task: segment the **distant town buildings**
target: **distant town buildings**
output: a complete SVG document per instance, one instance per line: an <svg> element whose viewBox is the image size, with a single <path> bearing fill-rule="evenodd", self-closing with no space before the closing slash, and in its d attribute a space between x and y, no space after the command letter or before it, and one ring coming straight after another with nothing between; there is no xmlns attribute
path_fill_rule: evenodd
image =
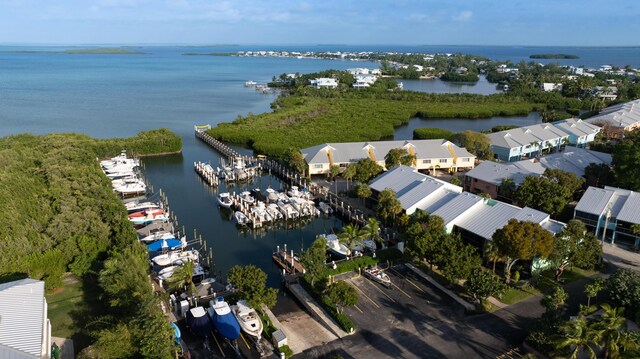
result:
<svg viewBox="0 0 640 359"><path fill-rule="evenodd" d="M491 149L498 159L509 162L521 160L524 157L530 157L538 156L545 150L558 151L562 145L571 144L582 147L595 140L596 134L600 131L599 127L578 119L570 119L549 123L537 124L503 131L487 134L491 142Z"/></svg>
<svg viewBox="0 0 640 359"><path fill-rule="evenodd" d="M48 307L45 297L45 286L43 281L31 279L24 279L0 284L0 358L15 359L38 359L51 357L51 326L47 314Z"/></svg>
<svg viewBox="0 0 640 359"><path fill-rule="evenodd" d="M465 149L458 146L447 140L413 140L411 141L387 141L365 142L333 143L327 143L303 149L301 151L308 165L308 173L312 175L329 173L331 166L336 165L344 168L349 164L354 163L364 158L369 158L385 168L385 157L391 149L400 148L406 149L408 153L415 155L416 159L413 166L415 169L427 171L469 169L474 167L476 157Z"/></svg>
<svg viewBox="0 0 640 359"><path fill-rule="evenodd" d="M640 224L640 193L628 190L608 186L604 188L589 187L580 200L577 205L574 212L574 218L578 219L585 223L590 230L594 231L597 236L601 238L608 237L613 244L617 241L637 247L639 244L638 235L634 234L632 227L634 225Z"/></svg>
<svg viewBox="0 0 640 359"><path fill-rule="evenodd" d="M484 161L465 174L464 185L464 190L474 193L486 193L495 199L498 195L498 187L502 184L503 180L508 179L512 180L517 187L521 185L527 176L539 176L543 174L546 169L559 169L564 171L573 173L578 177L583 177L585 168L592 163L611 165L611 155L605 153L574 147L568 147L562 152L550 154L536 159L530 159L507 163L500 163L489 161Z"/></svg>

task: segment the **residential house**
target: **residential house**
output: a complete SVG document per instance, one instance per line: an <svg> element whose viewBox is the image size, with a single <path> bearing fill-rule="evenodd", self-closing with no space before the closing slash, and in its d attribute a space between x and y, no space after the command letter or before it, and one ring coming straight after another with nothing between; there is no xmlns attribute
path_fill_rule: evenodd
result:
<svg viewBox="0 0 640 359"><path fill-rule="evenodd" d="M312 87L317 88L336 88L338 87L338 83L336 79L330 78L317 78L309 81Z"/></svg>
<svg viewBox="0 0 640 359"><path fill-rule="evenodd" d="M544 92L558 91L561 92L563 88L563 84L561 83L543 83L541 86L541 90Z"/></svg>
<svg viewBox="0 0 640 359"><path fill-rule="evenodd" d="M369 158L385 168L385 157L391 149L400 148L406 149L408 153L413 154L416 158L412 166L418 170L432 171L441 170L457 171L459 169L469 169L474 167L476 157L463 148L459 147L447 140L420 140L404 141L395 141L358 142L342 143L327 143L300 150L308 165L308 173L312 175L329 173L331 166L336 165L345 168L349 163L354 163L364 158Z"/></svg>
<svg viewBox="0 0 640 359"><path fill-rule="evenodd" d="M487 135L491 142L491 148L497 158L506 161L515 161L520 160L524 157L532 157L540 155L543 150L559 150L562 145L569 141L569 134L550 123L546 123L527 126L488 134Z"/></svg>
<svg viewBox="0 0 640 359"><path fill-rule="evenodd" d="M604 128L602 129L608 138L619 139L623 137L625 132L632 131L640 127L640 100L631 101L611 106L604 109L597 115L585 120L584 121Z"/></svg>
<svg viewBox="0 0 640 359"><path fill-rule="evenodd" d="M590 230L603 240L608 239L613 243L621 243L632 245L636 248L640 245L638 235L634 234L632 227L634 225L640 224L640 193L628 190L608 186L604 188L589 187L581 198L576 207L574 213L574 218L579 219L585 223Z"/></svg>
<svg viewBox="0 0 640 359"><path fill-rule="evenodd" d="M559 169L568 172L573 173L578 177L583 177L585 169L591 163L611 165L611 155L604 153L575 147L567 146L564 151L547 155L539 158L524 160L508 163L498 163L490 161L484 161L471 170L465 173L464 186L464 190L474 193L486 193L495 199L498 195L498 188L504 179L511 179L517 187L522 184L527 176L538 176L543 174L546 169Z"/></svg>
<svg viewBox="0 0 640 359"><path fill-rule="evenodd" d="M552 124L569 135L568 142L578 147L586 147L587 144L595 141L595 137L601 130L601 128L595 125L576 118L571 118L554 122Z"/></svg>
<svg viewBox="0 0 640 359"><path fill-rule="evenodd" d="M47 305L44 282L32 279L24 279L0 284L0 358L15 359L39 359L51 357L51 326L47 314Z"/></svg>
<svg viewBox="0 0 640 359"><path fill-rule="evenodd" d="M355 88L367 88L369 87L377 81L377 76L373 75L368 75L358 74L360 75L355 75L355 81L353 85L351 85Z"/></svg>

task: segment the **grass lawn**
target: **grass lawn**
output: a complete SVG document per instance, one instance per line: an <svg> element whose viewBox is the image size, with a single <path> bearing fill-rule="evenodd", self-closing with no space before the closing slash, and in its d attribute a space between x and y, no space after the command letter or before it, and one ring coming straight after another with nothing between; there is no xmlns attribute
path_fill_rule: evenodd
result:
<svg viewBox="0 0 640 359"><path fill-rule="evenodd" d="M499 299L502 302L506 304L513 304L533 296L541 294L541 292L534 288L519 289L517 288L511 287L506 289L502 295Z"/></svg>
<svg viewBox="0 0 640 359"><path fill-rule="evenodd" d="M81 279L69 274L63 280L63 287L46 294L48 306L48 316L50 320L52 329L52 336L73 339L76 354L91 343L86 326L97 316L104 314L97 302L97 289L94 284L88 284Z"/></svg>

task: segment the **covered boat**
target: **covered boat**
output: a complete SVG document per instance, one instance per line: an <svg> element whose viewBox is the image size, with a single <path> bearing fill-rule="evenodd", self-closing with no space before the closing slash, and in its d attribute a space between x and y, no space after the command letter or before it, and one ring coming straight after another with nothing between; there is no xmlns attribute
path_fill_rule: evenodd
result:
<svg viewBox="0 0 640 359"><path fill-rule="evenodd" d="M151 251L169 250L181 247L183 248L186 247L186 237L183 237L179 240L176 239L160 240L147 245L147 250Z"/></svg>
<svg viewBox="0 0 640 359"><path fill-rule="evenodd" d="M263 330L263 324L260 318L255 310L249 306L245 300L240 300L237 304L230 307L233 314L237 320L242 330L246 333L259 339Z"/></svg>
<svg viewBox="0 0 640 359"><path fill-rule="evenodd" d="M203 338L208 338L212 336L212 325L211 320L205 311L204 307L196 307L189 310L186 314L186 320L192 332L197 335Z"/></svg>
<svg viewBox="0 0 640 359"><path fill-rule="evenodd" d="M209 315L212 319L213 325L221 335L230 340L234 340L238 338L240 334L240 327L238 322L235 317L231 312L229 305L225 302L223 297L219 296L214 300L209 301L211 306L208 310Z"/></svg>

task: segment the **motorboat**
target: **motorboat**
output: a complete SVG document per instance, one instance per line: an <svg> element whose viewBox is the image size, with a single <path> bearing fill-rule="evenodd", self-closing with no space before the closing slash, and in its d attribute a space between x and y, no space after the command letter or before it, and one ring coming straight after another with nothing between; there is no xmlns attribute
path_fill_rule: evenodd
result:
<svg viewBox="0 0 640 359"><path fill-rule="evenodd" d="M211 320L204 307L194 307L189 310L186 314L186 320L188 325L192 332L199 336L203 338L208 338L212 336L212 324Z"/></svg>
<svg viewBox="0 0 640 359"><path fill-rule="evenodd" d="M172 250L178 248L186 248L187 244L186 237L183 236L180 240L174 239L163 240L159 240L146 246L149 251L156 252L162 250Z"/></svg>
<svg viewBox="0 0 640 359"><path fill-rule="evenodd" d="M252 218L256 218L261 222L268 222L272 221L272 219L271 215L267 212L267 208L263 202L258 202L258 206L251 207L250 211L251 215Z"/></svg>
<svg viewBox="0 0 640 359"><path fill-rule="evenodd" d="M277 202L280 197L278 193L278 192L271 188L267 188L266 190L267 194L266 199L269 203L273 203Z"/></svg>
<svg viewBox="0 0 640 359"><path fill-rule="evenodd" d="M322 213L329 214L333 213L333 210L330 205L322 201L320 201L318 205L318 207Z"/></svg>
<svg viewBox="0 0 640 359"><path fill-rule="evenodd" d="M134 202L126 203L125 206L129 214L140 211L152 209L161 208L162 207L158 204L154 202L146 201L148 202Z"/></svg>
<svg viewBox="0 0 640 359"><path fill-rule="evenodd" d="M230 340L236 340L240 335L240 326L236 318L232 313L228 303L225 302L223 297L220 296L210 301L210 308L208 308L208 313L213 323L214 328L224 337Z"/></svg>
<svg viewBox="0 0 640 359"><path fill-rule="evenodd" d="M198 262L199 258L199 252L196 250L190 250L186 251L176 251L163 254L156 256L151 259L153 263L159 266L168 266L174 264L178 262L184 262L189 261Z"/></svg>
<svg viewBox="0 0 640 359"><path fill-rule="evenodd" d="M139 165L139 161L135 159L128 158L125 151L123 150L120 155L117 156L110 159L101 161L100 164L103 169L108 169L116 167L120 165L126 165L132 167L136 167Z"/></svg>
<svg viewBox="0 0 640 359"><path fill-rule="evenodd" d="M239 225L248 225L249 221L249 219L245 214L240 211L236 211L234 214L234 216L236 220Z"/></svg>
<svg viewBox="0 0 640 359"><path fill-rule="evenodd" d="M382 268L376 266L374 267L369 267L364 270L364 276L370 279L375 282L379 283L389 288L392 284L389 276L384 272Z"/></svg>
<svg viewBox="0 0 640 359"><path fill-rule="evenodd" d="M289 219L294 219L299 217L299 212L293 207L291 203L283 201L279 201L278 200L277 205L284 218L288 220Z"/></svg>
<svg viewBox="0 0 640 359"><path fill-rule="evenodd" d="M164 268L158 272L158 279L162 280L166 280L170 278L174 274L176 270L186 263L180 260L176 265L168 266ZM193 271L192 276L195 277L204 276L205 272L204 268L199 264L196 263Z"/></svg>
<svg viewBox="0 0 640 359"><path fill-rule="evenodd" d="M168 220L169 219L165 213L163 212L159 212L161 213L154 214L150 214L144 217L139 217L129 218L129 219L134 225L138 225L147 224L154 222L163 222Z"/></svg>
<svg viewBox="0 0 640 359"><path fill-rule="evenodd" d="M298 186L291 186L290 190L288 192L287 190L287 195L289 195L291 197L300 197L302 194L299 190Z"/></svg>
<svg viewBox="0 0 640 359"><path fill-rule="evenodd" d="M134 183L127 183L120 185L114 187L114 191L122 195L137 194L138 194L146 192L146 185L143 181L138 181Z"/></svg>
<svg viewBox="0 0 640 359"><path fill-rule="evenodd" d="M244 84L245 87L254 87L258 84L254 81L248 80L250 81L246 81Z"/></svg>
<svg viewBox="0 0 640 359"><path fill-rule="evenodd" d="M263 201L265 200L265 196L264 196L259 188L255 188L251 190L251 195L258 201Z"/></svg>
<svg viewBox="0 0 640 359"><path fill-rule="evenodd" d="M156 241L163 240L175 239L175 237L173 233L164 231L159 231L152 234L150 234L140 239L141 242L147 243L151 243Z"/></svg>
<svg viewBox="0 0 640 359"><path fill-rule="evenodd" d="M164 214L164 213L163 209L159 208L150 208L152 209L147 209L141 210L128 214L128 216L130 219L146 217L146 216L153 215Z"/></svg>
<svg viewBox="0 0 640 359"><path fill-rule="evenodd" d="M274 203L270 203L266 208L267 213L269 214L273 221L279 220L283 218L283 216L279 209L278 205Z"/></svg>
<svg viewBox="0 0 640 359"><path fill-rule="evenodd" d="M218 202L220 206L226 208L230 208L232 204L232 199L231 201L230 193L226 192L222 193L219 193L217 197L218 198Z"/></svg>
<svg viewBox="0 0 640 359"><path fill-rule="evenodd" d="M241 201L248 205L252 205L255 203L255 199L254 198L249 191L244 191L240 193L240 197Z"/></svg>
<svg viewBox="0 0 640 359"><path fill-rule="evenodd" d="M341 257L346 257L350 254L350 250L348 248L345 244L341 243L337 235L333 234L329 234L327 235L322 235L325 239L326 243L326 247L335 255Z"/></svg>
<svg viewBox="0 0 640 359"><path fill-rule="evenodd" d="M259 339L263 330L263 324L255 309L249 307L245 300L241 300L237 302L237 304L230 307L231 311L235 317L239 324L241 329L246 333Z"/></svg>

